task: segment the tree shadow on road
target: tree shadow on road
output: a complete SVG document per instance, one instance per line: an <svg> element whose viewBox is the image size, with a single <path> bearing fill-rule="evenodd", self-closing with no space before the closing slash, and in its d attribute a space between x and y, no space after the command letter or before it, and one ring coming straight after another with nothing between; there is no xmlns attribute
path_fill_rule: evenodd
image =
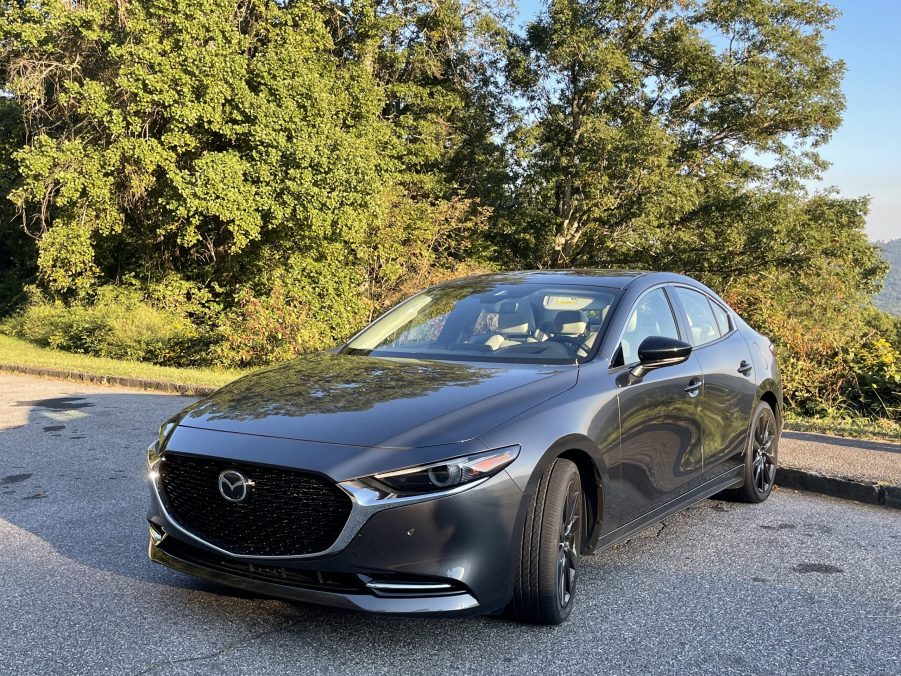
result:
<svg viewBox="0 0 901 676"><path fill-rule="evenodd" d="M107 391L92 387L87 393L77 385L4 378L0 399L0 518L42 540L65 558L96 569L137 579L158 578L146 556L147 526L146 450L162 421L191 402L187 398L161 394ZM32 396L49 390L73 392L64 396Z"/></svg>

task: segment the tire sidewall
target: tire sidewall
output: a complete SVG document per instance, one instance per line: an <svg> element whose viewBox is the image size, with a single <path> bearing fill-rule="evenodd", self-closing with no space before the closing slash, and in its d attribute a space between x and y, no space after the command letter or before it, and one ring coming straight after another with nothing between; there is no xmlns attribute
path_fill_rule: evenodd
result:
<svg viewBox="0 0 901 676"><path fill-rule="evenodd" d="M560 600L557 571L559 552L559 530L570 482L575 481L579 487L582 513L581 519L584 520L584 499L578 469L574 463L565 459L558 459L553 465L546 498L541 515L542 522L540 540L538 544L539 568L540 572L538 593L543 612L553 617L555 623L563 622L568 618L573 609L578 588L580 573L580 554L583 543L582 533L584 525L580 523L577 539L575 577L569 601L565 607L561 605Z"/></svg>

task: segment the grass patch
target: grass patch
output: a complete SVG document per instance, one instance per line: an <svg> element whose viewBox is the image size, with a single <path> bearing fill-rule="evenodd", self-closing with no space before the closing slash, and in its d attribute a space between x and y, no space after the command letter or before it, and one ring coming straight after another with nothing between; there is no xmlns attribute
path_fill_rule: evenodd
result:
<svg viewBox="0 0 901 676"><path fill-rule="evenodd" d="M803 432L812 432L844 437L887 441L901 443L901 422L885 418L844 417L815 418L798 416L790 412L786 412L785 429Z"/></svg>
<svg viewBox="0 0 901 676"><path fill-rule="evenodd" d="M206 368L180 368L159 366L140 362L90 356L40 347L26 341L0 334L0 364L6 365L35 367L71 371L98 377L120 377L137 378L198 387L219 387L251 371L249 370Z"/></svg>

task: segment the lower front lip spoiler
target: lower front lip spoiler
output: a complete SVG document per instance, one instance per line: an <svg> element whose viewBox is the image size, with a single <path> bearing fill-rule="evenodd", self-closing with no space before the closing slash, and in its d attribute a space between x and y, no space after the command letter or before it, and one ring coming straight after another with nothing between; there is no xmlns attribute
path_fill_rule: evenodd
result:
<svg viewBox="0 0 901 676"><path fill-rule="evenodd" d="M148 554L151 560L181 572L217 583L257 593L319 605L376 613L407 615L443 615L476 614L480 612L478 603L472 595L464 592L450 595L422 597L409 596L383 597L366 594L347 594L288 586L229 574L183 560L165 551L158 546L159 540L151 537ZM408 593L416 591L410 585L405 585ZM433 589L426 590L419 585L421 591L437 591Z"/></svg>

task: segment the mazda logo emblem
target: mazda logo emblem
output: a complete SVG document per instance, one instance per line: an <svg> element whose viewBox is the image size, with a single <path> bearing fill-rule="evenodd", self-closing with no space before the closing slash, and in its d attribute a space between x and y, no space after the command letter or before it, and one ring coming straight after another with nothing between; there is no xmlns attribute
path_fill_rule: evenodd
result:
<svg viewBox="0 0 901 676"><path fill-rule="evenodd" d="M225 470L219 474L218 485L220 494L228 501L238 503L246 499L250 487L255 484L239 472L234 470Z"/></svg>

